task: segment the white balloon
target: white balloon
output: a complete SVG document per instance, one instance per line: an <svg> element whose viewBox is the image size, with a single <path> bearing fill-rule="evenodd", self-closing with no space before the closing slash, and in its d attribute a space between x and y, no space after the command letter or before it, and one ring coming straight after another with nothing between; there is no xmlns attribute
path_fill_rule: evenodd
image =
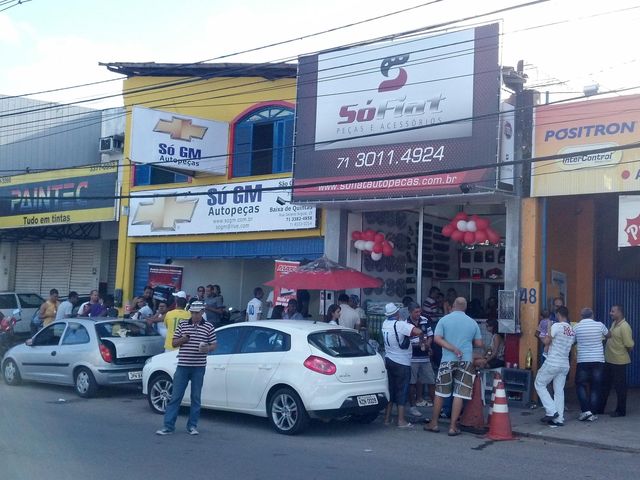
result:
<svg viewBox="0 0 640 480"><path fill-rule="evenodd" d="M367 243L363 240L357 240L356 242L355 240L354 247L358 250L363 250L365 247L365 243Z"/></svg>
<svg viewBox="0 0 640 480"><path fill-rule="evenodd" d="M364 249L370 251L372 251L374 247L375 243L374 241L367 241L366 240Z"/></svg>
<svg viewBox="0 0 640 480"><path fill-rule="evenodd" d="M476 232L477 230L477 226L475 221L472 220L467 222L466 227L467 231L472 232Z"/></svg>
<svg viewBox="0 0 640 480"><path fill-rule="evenodd" d="M381 260L381 259L383 255L382 253L377 253L373 252L372 254L371 252L371 258L373 261L377 261Z"/></svg>
<svg viewBox="0 0 640 480"><path fill-rule="evenodd" d="M459 220L456 225L458 230L462 232L466 232L467 230L467 221L463 220Z"/></svg>

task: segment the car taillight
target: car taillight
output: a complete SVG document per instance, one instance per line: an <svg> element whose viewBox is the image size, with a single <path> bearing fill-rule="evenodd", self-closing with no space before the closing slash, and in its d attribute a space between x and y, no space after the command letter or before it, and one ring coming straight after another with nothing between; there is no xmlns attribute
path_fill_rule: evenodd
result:
<svg viewBox="0 0 640 480"><path fill-rule="evenodd" d="M304 362L304 366L309 369L315 372L327 375L332 375L336 373L336 367L333 363L326 359L316 356L312 355L307 358Z"/></svg>
<svg viewBox="0 0 640 480"><path fill-rule="evenodd" d="M105 362L110 363L112 362L112 356L111 352L104 344L100 344L99 347L100 352L102 357Z"/></svg>

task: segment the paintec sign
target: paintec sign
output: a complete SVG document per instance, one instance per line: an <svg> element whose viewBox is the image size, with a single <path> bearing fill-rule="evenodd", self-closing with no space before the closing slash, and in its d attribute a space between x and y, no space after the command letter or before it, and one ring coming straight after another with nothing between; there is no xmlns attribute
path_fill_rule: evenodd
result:
<svg viewBox="0 0 640 480"><path fill-rule="evenodd" d="M495 185L497 153L500 74L498 59L498 24L473 29L404 41L355 47L299 58L294 177L294 200L302 201L385 198L459 193L461 183ZM463 170L449 173L431 173L459 169Z"/></svg>

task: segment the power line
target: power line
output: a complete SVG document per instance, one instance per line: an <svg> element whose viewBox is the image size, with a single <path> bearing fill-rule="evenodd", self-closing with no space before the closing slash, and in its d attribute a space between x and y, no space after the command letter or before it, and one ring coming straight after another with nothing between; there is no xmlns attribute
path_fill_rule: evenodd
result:
<svg viewBox="0 0 640 480"><path fill-rule="evenodd" d="M539 4L548 2L550 0L533 0L526 3L507 7L480 14L465 17L420 28L410 30L396 34L379 37L355 44L350 44L336 48L341 49L358 45L365 45L399 38L403 36L424 32L466 21L477 19ZM66 106L111 98L121 95L122 91L112 95L105 95L91 99L65 103L57 106ZM42 107L37 109L29 109L11 113L0 115L0 118L12 115L15 113L30 113L53 107ZM143 93L160 88L166 88L166 85L162 87L145 87L139 92L134 92L135 94L139 93ZM201 81L201 79L186 81Z"/></svg>

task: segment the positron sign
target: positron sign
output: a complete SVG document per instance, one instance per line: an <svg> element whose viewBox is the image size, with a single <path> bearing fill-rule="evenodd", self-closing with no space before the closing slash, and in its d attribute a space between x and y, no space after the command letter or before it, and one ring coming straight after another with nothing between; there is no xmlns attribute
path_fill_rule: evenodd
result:
<svg viewBox="0 0 640 480"><path fill-rule="evenodd" d="M63 224L115 220L115 200L117 173L117 165L109 163L76 169L69 169L47 172L3 177L0 183L0 228L28 227L58 225Z"/></svg>
<svg viewBox="0 0 640 480"><path fill-rule="evenodd" d="M459 184L465 182L495 187L496 168L478 168L456 174L457 182L449 183L438 172L497 163L500 74L497 23L472 29L397 42L354 47L348 50L329 51L299 59L294 172L294 201L353 200L383 197L427 196L460 193ZM416 179L413 185L406 184L393 189L358 188L372 178L382 181L400 177Z"/></svg>

